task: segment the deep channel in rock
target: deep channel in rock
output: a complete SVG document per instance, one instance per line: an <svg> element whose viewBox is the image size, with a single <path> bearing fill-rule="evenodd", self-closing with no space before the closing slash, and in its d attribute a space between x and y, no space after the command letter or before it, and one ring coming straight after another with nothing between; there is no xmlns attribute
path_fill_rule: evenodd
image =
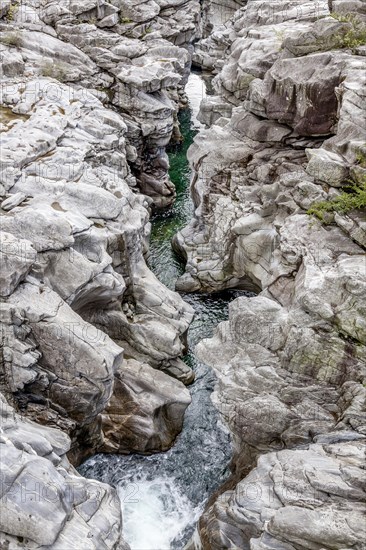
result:
<svg viewBox="0 0 366 550"><path fill-rule="evenodd" d="M195 346L201 339L211 336L216 325L228 317L228 303L244 292L226 291L215 294L184 294L184 298L195 310L195 318L188 332L189 351L184 360L195 372L196 380L190 387L192 402L185 415L183 430L172 449L165 453L148 456L97 455L84 463L79 469L82 474L117 487L121 499L124 521L124 537L133 550L181 549L192 533L208 499L228 477L231 454L230 436L220 421L217 411L210 400L216 379L213 371L195 358ZM171 238L192 216L192 204L189 191L190 173L186 153L201 125L196 119L201 101L206 94L206 82L204 76L192 72L186 87L190 107L180 113L181 131L185 141L170 150L171 178L177 188L177 198L173 208L153 216L149 263L156 276L168 287L174 289L175 281L184 271L184 265L171 248Z"/></svg>
<svg viewBox="0 0 366 550"><path fill-rule="evenodd" d="M366 353L365 191L366 187L366 12L364 0L4 0L0 2L1 140L0 199L1 230L0 323L0 549L131 550L164 550L364 550Z"/></svg>

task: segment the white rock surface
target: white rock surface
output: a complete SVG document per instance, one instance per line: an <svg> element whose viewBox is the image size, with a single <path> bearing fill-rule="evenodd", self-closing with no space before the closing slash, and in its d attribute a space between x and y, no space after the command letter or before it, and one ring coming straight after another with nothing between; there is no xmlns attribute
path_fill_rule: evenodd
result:
<svg viewBox="0 0 366 550"><path fill-rule="evenodd" d="M180 140L177 111L186 101L184 90L192 51L194 64L215 71L215 96L204 103L200 118L209 128L200 133L188 154L193 168L192 194L196 207L194 219L176 238L174 245L187 259L187 269L178 286L183 290L253 289L261 293L257 298L237 300L230 305L230 320L220 325L212 339L201 343L197 353L217 371L218 383L213 399L233 435L235 451L232 491L225 491L204 513L191 547L271 549L362 548L362 453L365 447L364 399L366 324L365 218L363 212L337 213L327 226L310 219L306 212L314 202L336 196L349 178L363 182L365 145L360 123L365 107L365 48L338 49L340 39L349 32L351 23L330 17L332 11L354 10L365 17L361 2L280 0L274 2L227 0L221 3L193 0L82 0L25 0L18 6L6 1L0 5L1 116L1 258L5 269L1 281L1 390L24 415L70 434L39 426L18 416L5 402L1 405L1 458L6 478L1 490L0 546L7 548L83 548L128 549L121 537L120 505L112 488L78 477L65 456L77 462L94 450L151 452L168 448L180 430L190 395L181 382L190 383L193 374L179 360L193 312L178 295L167 290L147 268L144 257L148 247L150 208L170 205L175 195L165 149L171 139ZM43 495L57 482L52 501L22 499L22 487L29 491L29 483L37 482Z"/></svg>
<svg viewBox="0 0 366 550"><path fill-rule="evenodd" d="M361 209L328 217L323 224L306 213L314 203L336 197L350 179L361 184L365 179L363 126L359 125L366 107L364 91L365 58L358 49L339 48L340 40L353 26L329 15L329 9L336 11L337 2L306 3L281 0L269 3L250 0L227 22L198 44L194 56L195 63L218 73L214 80L215 96L202 103L200 118L208 128L199 133L188 153L193 172L191 191L195 207L194 219L174 238L175 249L187 260L186 272L176 286L183 291L218 291L229 287L257 291L258 297L237 299L230 304L229 320L219 325L212 339L202 341L196 349L200 359L214 368L219 380L212 398L233 435L235 452L230 490L213 499L201 519L188 549L286 549L363 548L364 533L359 526L364 512L361 463L365 450L366 305L365 212ZM363 13L357 2L350 9ZM348 478L348 467L356 474Z"/></svg>
<svg viewBox="0 0 366 550"><path fill-rule="evenodd" d="M85 90L76 91L63 84L57 84L57 94L50 91L53 80L32 78L24 85L14 82L6 88L3 99L13 110L27 116L5 132L2 145L3 165L3 184L8 192L28 198L2 217L2 229L7 240L4 244L9 271L17 266L15 278L3 292L17 309L25 312L24 319L30 328L41 356L42 383L40 371L23 372L18 384L33 383L26 391L40 393L65 410L72 421L90 424L105 407L112 393L114 372L117 367L113 358L122 357L122 348L112 343L102 331L85 323L89 320L120 342L125 341L131 355L144 353L145 361L151 361L155 368L163 367L182 353L184 343L180 338L186 331L193 312L176 294L165 289L147 268L143 256L146 245L148 216L146 198L133 194L125 180L132 176L126 161L125 142L126 126L122 118L114 112L106 109L96 97ZM80 401L75 408L73 394L68 392L76 375L80 378ZM79 355L88 372L75 371L75 358ZM169 429L173 440L181 425L183 416L177 415L176 431ZM133 305L134 315L129 317L125 315L124 303ZM11 255L10 244L19 248L20 253ZM29 274L30 280L21 287L15 288ZM100 344L111 358L100 354ZM53 328L56 341L48 342ZM184 394L182 412L189 401ZM43 322L48 319L52 330ZM45 380L44 369L50 373ZM66 342L71 333L72 341Z"/></svg>
<svg viewBox="0 0 366 550"><path fill-rule="evenodd" d="M204 515L204 528L209 534L211 548L216 549L222 548L229 549L250 547L254 549L333 548L339 549L351 547L362 549L365 535L364 516L363 458L364 440L353 439L351 435L348 440L339 443L325 444L314 444L300 450L291 451L285 450L266 454L260 457L256 466L247 477L236 486L235 490L223 493L217 500L213 508Z"/></svg>
<svg viewBox="0 0 366 550"><path fill-rule="evenodd" d="M38 425L18 415L0 393L1 402L0 433L1 479L0 496L1 509L0 522L0 544L10 550L21 547L32 549L54 548L59 550L74 547L78 548L128 550L129 546L121 538L122 523L120 503L116 491L109 486L92 480L87 480L78 475L67 459L66 454L70 447L70 439L59 430Z"/></svg>
<svg viewBox="0 0 366 550"><path fill-rule="evenodd" d="M1 364L0 389L21 413L38 422L60 429L71 437L71 446L63 433L51 431L67 442L57 451L46 445L48 428L8 426L7 437L16 440L14 449L5 440L1 460L9 478L10 489L29 479L46 487L53 479L60 487L51 505L43 499L30 515L31 503L23 505L16 491L6 503L1 519L0 546L36 548L127 548L121 537L120 504L112 488L79 478L65 458L66 451L74 464L100 449L115 452L154 452L169 448L182 428L184 413L191 399L183 383L192 382L193 372L187 367L181 368L180 360L193 310L175 293L165 288L148 269L145 260L150 229L150 205L165 206L173 201L175 190L167 175L169 167L165 148L175 131L178 136L177 110L184 99L183 86L189 70L188 48L196 36L200 2L152 2L142 7L135 2L77 1L58 2L25 0L18 5L2 4L0 12L1 103L1 261ZM67 501L67 490L74 482L78 485L76 494ZM170 25L172 9L177 24ZM126 348L129 360L122 358ZM92 497L97 491L100 501Z"/></svg>

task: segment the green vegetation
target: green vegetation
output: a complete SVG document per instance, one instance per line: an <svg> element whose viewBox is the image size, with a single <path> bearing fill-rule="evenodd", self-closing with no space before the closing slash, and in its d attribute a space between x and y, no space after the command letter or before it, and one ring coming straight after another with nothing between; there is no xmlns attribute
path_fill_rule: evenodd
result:
<svg viewBox="0 0 366 550"><path fill-rule="evenodd" d="M5 33L0 36L0 42L8 46L20 47L21 45L21 37L19 32L18 31L15 31L11 32Z"/></svg>
<svg viewBox="0 0 366 550"><path fill-rule="evenodd" d="M357 164L363 168L366 168L366 143L365 146L365 150L360 149L356 154L356 158Z"/></svg>
<svg viewBox="0 0 366 550"><path fill-rule="evenodd" d="M152 31L153 30L149 27L147 28L142 32L141 36L142 38L151 33Z"/></svg>
<svg viewBox="0 0 366 550"><path fill-rule="evenodd" d="M366 208L366 176L363 177L360 183L351 182L351 185L345 187L343 192L332 200L315 203L310 208L307 213L310 215L316 216L319 220L325 223L329 223L333 217L329 215L336 213L345 214L353 210Z"/></svg>
<svg viewBox="0 0 366 550"><path fill-rule="evenodd" d="M352 27L345 34L337 36L337 42L336 47L341 48L354 49L358 47L366 44L366 24L356 15L351 13L345 14L340 14L335 12L330 15L335 19L344 23L349 23Z"/></svg>
<svg viewBox="0 0 366 550"><path fill-rule="evenodd" d="M14 32L9 32L5 34L0 37L0 41L4 44L11 46L20 47L21 43L21 39L20 34L18 31L12 31Z"/></svg>
<svg viewBox="0 0 366 550"><path fill-rule="evenodd" d="M67 73L65 65L59 62L45 61L41 67L41 73L43 76L53 78L58 80L61 82L65 82L67 75Z"/></svg>
<svg viewBox="0 0 366 550"><path fill-rule="evenodd" d="M281 42L281 44L278 49L278 51L282 51L283 49L283 43L285 36L285 32L282 30L279 31L279 30L274 29L274 30L277 40Z"/></svg>
<svg viewBox="0 0 366 550"><path fill-rule="evenodd" d="M6 17L9 21L13 21L17 12L18 12L19 8L19 1L15 1L9 6Z"/></svg>
<svg viewBox="0 0 366 550"><path fill-rule="evenodd" d="M352 13L348 13L332 12L330 16L340 22L353 23L355 19L356 20L360 20L359 19L356 14Z"/></svg>
<svg viewBox="0 0 366 550"><path fill-rule="evenodd" d="M134 22L129 18L124 17L120 17L120 23L123 24L129 24Z"/></svg>

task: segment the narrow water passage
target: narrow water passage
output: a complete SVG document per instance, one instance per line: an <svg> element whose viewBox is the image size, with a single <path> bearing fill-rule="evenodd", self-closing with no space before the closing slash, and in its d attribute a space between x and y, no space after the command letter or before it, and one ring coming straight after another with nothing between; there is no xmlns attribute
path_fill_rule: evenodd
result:
<svg viewBox="0 0 366 550"><path fill-rule="evenodd" d="M184 271L184 267L180 259L176 256L171 247L171 239L181 228L189 222L193 215L193 206L190 196L190 168L187 159L187 151L198 131L202 126L197 119L201 101L207 95L207 85L200 74L191 73L186 87L186 91L189 101L189 108L182 111L179 116L181 131L184 140L182 144L174 147L169 151L170 169L170 176L176 187L176 200L172 208L153 217L152 222L149 263L150 267L155 274L168 288L175 290L175 282Z"/></svg>
<svg viewBox="0 0 366 550"><path fill-rule="evenodd" d="M222 484L229 475L228 466L231 456L230 436L220 422L218 414L210 399L215 381L213 371L198 361L194 352L195 345L203 338L208 337L219 322L227 318L229 301L239 293L231 291L217 295L183 295L185 299L195 308L196 316L189 331L189 351L185 359L196 372L196 382L191 386L192 402L186 413L183 430L172 449L165 453L148 456L97 455L84 463L79 470L84 476L94 478L117 487L122 501L124 524L124 537L134 550L165 550L182 549L190 536L209 496ZM174 288L175 280L183 273L183 266L172 250L170 243L172 236L192 217L192 206L189 194L190 173L186 153L199 127L196 117L200 102L206 91L204 80L198 74L192 74L187 85L187 92L190 102L190 108L181 113L181 129L185 140L183 145L170 153L171 175L177 189L177 200L172 210L154 217L151 243L150 266L159 279L170 288Z"/></svg>

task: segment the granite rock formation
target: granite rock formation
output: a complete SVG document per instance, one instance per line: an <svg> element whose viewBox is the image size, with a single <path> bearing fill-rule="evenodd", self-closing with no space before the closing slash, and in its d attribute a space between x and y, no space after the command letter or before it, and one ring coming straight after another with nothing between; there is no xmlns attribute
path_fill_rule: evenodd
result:
<svg viewBox="0 0 366 550"><path fill-rule="evenodd" d="M66 418L71 431L88 428L90 439L83 434L85 448L99 432L94 425L113 393L115 375L123 369L123 340L131 357L142 357L154 367L169 370L169 361L175 364L184 347L184 334L192 317L191 309L175 294L166 289L147 268L144 257L149 226L146 197L132 192L126 180L131 176L126 160L125 125L122 117L107 109L91 92L76 90L58 83L56 96L53 81L38 78L19 82L9 81L3 92L3 103L11 114L2 145L3 163L2 180L5 194L2 251L5 258L9 257L8 271L16 266L17 280L5 280L2 295L6 300L5 360L7 377L11 380L11 392L18 393L23 410L31 409L37 419L47 417L50 403L55 406L63 428ZM160 394L160 406L170 408L177 423L170 422L170 442L181 428L184 407L189 402L188 391L169 378L167 382L174 394ZM71 390L76 382L79 395L77 403ZM175 401L181 414L175 414ZM145 406L137 400L138 409Z"/></svg>
<svg viewBox="0 0 366 550"><path fill-rule="evenodd" d="M83 548L111 550L128 550L129 546L121 538L122 523L120 503L116 491L107 485L79 476L68 460L66 455L70 447L70 439L59 430L39 425L20 416L1 397L1 426L0 445L1 467L0 499L1 505L0 530L0 546L11 550L21 547L32 549L52 548L62 550L66 548Z"/></svg>
<svg viewBox="0 0 366 550"><path fill-rule="evenodd" d="M52 77L60 81L73 83L74 87L91 88L102 100L106 99L126 114L124 118L127 128L127 154L135 179L134 183L146 195L150 196L157 207L167 206L174 200L175 190L168 176L169 161L164 149L172 138L180 140L177 112L179 107L185 102L184 85L189 72L191 43L199 37L200 7L198 0L151 1L141 4L132 0L124 1L89 0L85 2L73 0L35 2L25 0L17 4L5 3L3 10L1 57L3 62L3 72L8 76L21 74Z"/></svg>
<svg viewBox="0 0 366 550"><path fill-rule="evenodd" d="M193 371L179 358L185 352L187 331L194 310L161 284L146 265L152 208L166 206L174 199L175 190L168 176L169 163L164 149L171 139L180 139L176 112L185 103L184 86L189 70L191 44L199 30L199 2L148 2L141 7L138 2L62 1L2 2L0 11L1 105L1 264L1 363L0 392L17 412L9 412L6 402L1 409L1 459L5 474L1 529L4 548L22 544L27 547L126 548L121 538L120 501L110 487L81 479L67 461L66 454L74 465L95 451L149 453L169 449L182 427L184 412L191 400L185 385L193 380ZM27 492L46 475L46 488L53 479L61 483L51 511L47 511L47 501L42 496L36 518L30 516L16 487L23 486ZM77 493L69 500L64 496L72 483L78 484ZM47 521L51 527L38 534L41 521ZM7 420L13 415L16 423Z"/></svg>
<svg viewBox="0 0 366 550"><path fill-rule="evenodd" d="M233 479L204 512L189 548L274 550L362 548L364 422L366 339L365 215L361 210L326 214L321 222L306 213L315 202L337 197L350 182L362 185L366 178L364 129L366 49L356 38L366 14L361 0L287 0L265 1L131 0L5 0L0 3L1 115L1 320L0 423L1 492L0 545L6 548L129 548L121 537L122 522L119 501L111 487L79 477L72 466L94 451L147 453L168 449L181 429L193 374L181 359L193 311L178 295L165 288L146 266L151 210L171 205L176 192L169 178L166 145L181 138L176 113L187 101L183 90L192 63L215 74L215 94L202 103L200 119L205 125L188 154L193 170L192 193L196 211L190 225L176 236L173 247L187 259L186 274L178 281L178 290L211 292L228 288L256 290L257 298L241 298L231 303L229 320L219 325L213 338L198 345L199 358L215 369L218 381L213 400L234 437Z"/></svg>
<svg viewBox="0 0 366 550"><path fill-rule="evenodd" d="M218 379L213 399L233 435L235 452L231 485L205 510L189 548L232 549L362 548L364 536L360 527L364 496L362 473L366 434L365 411L366 337L365 326L366 255L366 221L364 209L323 213L322 221L307 212L315 204L336 198L350 185L366 185L365 140L366 81L365 46L354 39L366 16L360 3L316 2L262 2L249 0L228 22L198 44L193 62L218 74L214 80L215 95L204 100L199 118L207 127L196 138L188 153L193 171L191 192L195 205L194 219L174 238L174 247L187 261L186 272L176 285L180 290L215 292L229 287L257 291L256 298L240 298L231 303L229 321L220 324L213 338L199 343L197 350L199 358L215 369Z"/></svg>

